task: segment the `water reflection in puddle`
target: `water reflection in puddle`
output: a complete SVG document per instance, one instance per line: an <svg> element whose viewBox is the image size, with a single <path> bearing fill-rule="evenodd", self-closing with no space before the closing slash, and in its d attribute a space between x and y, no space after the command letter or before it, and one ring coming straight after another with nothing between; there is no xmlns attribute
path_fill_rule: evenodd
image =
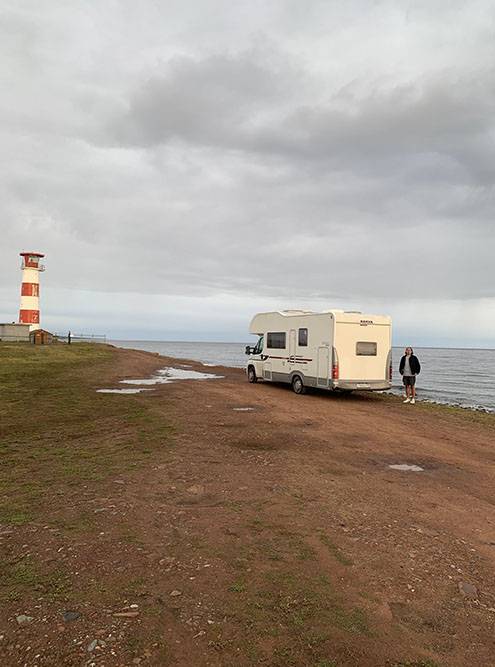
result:
<svg viewBox="0 0 495 667"><path fill-rule="evenodd" d="M388 466L388 467L395 470L406 471L413 471L415 472L424 471L424 468L414 464L392 464Z"/></svg>
<svg viewBox="0 0 495 667"><path fill-rule="evenodd" d="M252 407L237 407L233 408L233 411L252 411L255 409Z"/></svg>

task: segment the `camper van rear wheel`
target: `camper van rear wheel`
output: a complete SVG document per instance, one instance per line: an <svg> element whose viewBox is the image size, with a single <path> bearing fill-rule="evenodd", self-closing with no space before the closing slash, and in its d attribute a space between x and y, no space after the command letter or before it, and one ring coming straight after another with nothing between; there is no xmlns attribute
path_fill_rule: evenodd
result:
<svg viewBox="0 0 495 667"><path fill-rule="evenodd" d="M293 379L292 381L292 385L293 391L297 394L301 394L305 393L305 388L302 380L301 377L296 375Z"/></svg>
<svg viewBox="0 0 495 667"><path fill-rule="evenodd" d="M248 381L251 383L255 383L257 382L257 378L255 370L253 366L249 366L248 371Z"/></svg>

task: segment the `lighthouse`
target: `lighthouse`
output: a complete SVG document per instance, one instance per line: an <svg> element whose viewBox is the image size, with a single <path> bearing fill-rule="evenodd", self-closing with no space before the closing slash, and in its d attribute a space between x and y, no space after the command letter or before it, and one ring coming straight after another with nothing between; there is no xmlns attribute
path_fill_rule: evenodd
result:
<svg viewBox="0 0 495 667"><path fill-rule="evenodd" d="M41 260L45 255L37 252L21 252L22 262L21 266L22 272L21 299L20 305L19 320L19 324L29 324L31 331L40 328L39 289L39 273L44 270L44 265L41 264Z"/></svg>

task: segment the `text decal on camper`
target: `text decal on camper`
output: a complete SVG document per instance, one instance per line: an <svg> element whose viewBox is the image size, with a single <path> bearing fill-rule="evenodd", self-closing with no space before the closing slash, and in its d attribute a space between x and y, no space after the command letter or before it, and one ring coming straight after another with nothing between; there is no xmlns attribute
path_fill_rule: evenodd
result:
<svg viewBox="0 0 495 667"><path fill-rule="evenodd" d="M361 319L360 321L360 325L362 326L366 326L374 324L372 320L365 320Z"/></svg>

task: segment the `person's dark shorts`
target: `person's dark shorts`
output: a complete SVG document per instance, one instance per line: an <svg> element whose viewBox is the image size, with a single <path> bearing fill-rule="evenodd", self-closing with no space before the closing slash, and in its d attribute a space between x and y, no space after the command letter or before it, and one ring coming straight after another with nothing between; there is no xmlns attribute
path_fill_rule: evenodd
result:
<svg viewBox="0 0 495 667"><path fill-rule="evenodd" d="M415 385L416 377L417 376L403 376L403 384L406 386L413 386Z"/></svg>

